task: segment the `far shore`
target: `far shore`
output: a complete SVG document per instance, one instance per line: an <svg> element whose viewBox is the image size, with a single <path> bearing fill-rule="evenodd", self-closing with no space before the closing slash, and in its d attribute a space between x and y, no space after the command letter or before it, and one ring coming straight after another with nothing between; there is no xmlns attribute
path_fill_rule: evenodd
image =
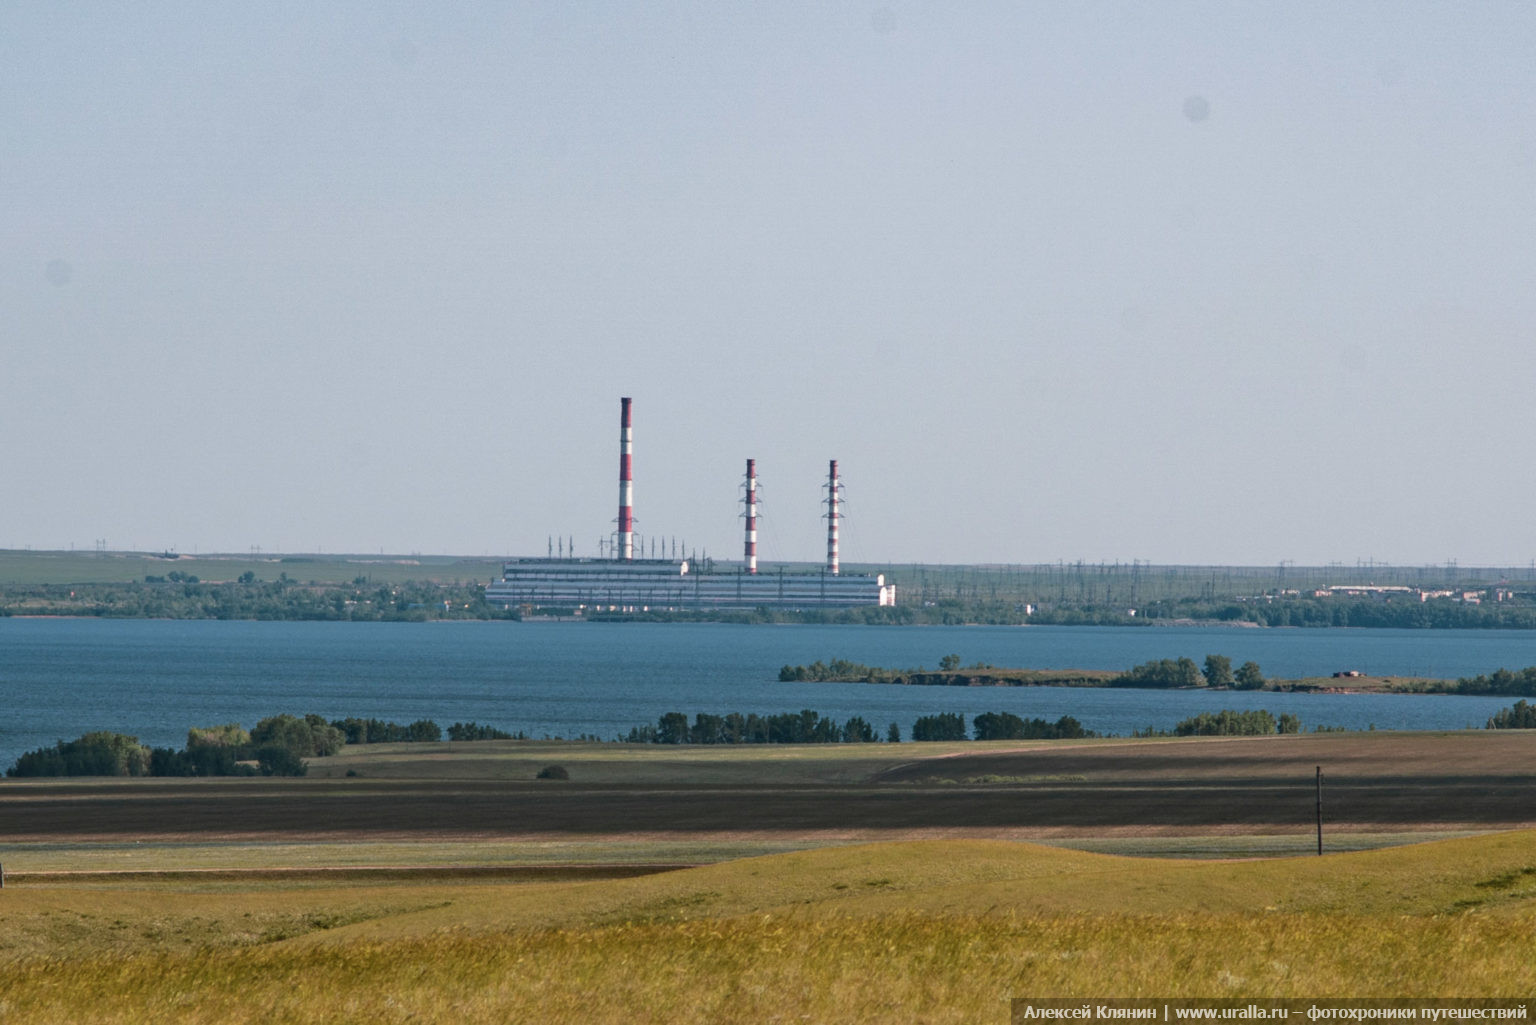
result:
<svg viewBox="0 0 1536 1025"><path fill-rule="evenodd" d="M881 676L850 676L811 682L867 683L885 685L975 687L1057 687L1116 688L1114 681L1123 673L1110 670L987 668L974 667L954 670L897 670ZM1160 688L1135 687L1118 689L1160 689L1242 693L1393 694L1426 694L1498 696L1520 697L1460 689L1458 679L1385 675L1351 674L1347 671L1340 675L1294 678L1270 678L1257 688L1191 686Z"/></svg>

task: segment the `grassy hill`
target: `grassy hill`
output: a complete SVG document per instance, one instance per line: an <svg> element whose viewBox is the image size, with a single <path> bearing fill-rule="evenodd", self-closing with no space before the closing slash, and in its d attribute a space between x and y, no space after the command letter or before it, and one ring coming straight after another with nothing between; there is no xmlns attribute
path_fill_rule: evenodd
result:
<svg viewBox="0 0 1536 1025"><path fill-rule="evenodd" d="M1428 828L1435 800L1456 820L1484 790L1511 807L1472 824L1484 830L1529 818L1530 731L1453 733L1019 744L941 744L919 750L719 749L505 742L359 750L333 760L336 776L304 780L12 781L0 787L6 886L0 890L0 1021L33 1023L506 1022L1007 1022L1011 997L1209 996L1224 997L1495 996L1536 992L1536 830L1522 829L1326 855L1245 860L1133 858L1018 841L1022 829L985 826L997 810L1090 802L1099 810L1076 827L1042 829L1057 842L1146 852L1166 843L1206 845L1204 853L1264 849L1260 841L1307 849L1307 830L1232 838L1227 811L1292 791L1306 800L1313 763L1329 764L1341 814L1349 793L1382 844ZM859 828L851 814L874 796L917 821L937 822L965 807L984 818L961 830ZM1214 794L1220 807L1172 831L1146 824L1156 791ZM535 783L536 766L558 760L572 769L572 783ZM562 809L565 831L533 823ZM664 871L664 860L714 863Z"/></svg>
<svg viewBox="0 0 1536 1025"><path fill-rule="evenodd" d="M232 882L7 888L0 904L0 996L7 1019L28 1022L513 1021L578 1022L863 1021L1004 1022L1011 996L1205 995L1341 997L1403 992L1419 996L1519 994L1536 988L1528 937L1536 923L1536 833L1518 832L1349 854L1255 862L1167 862L987 841L931 841L820 849L624 880L489 885L448 879L387 885Z"/></svg>

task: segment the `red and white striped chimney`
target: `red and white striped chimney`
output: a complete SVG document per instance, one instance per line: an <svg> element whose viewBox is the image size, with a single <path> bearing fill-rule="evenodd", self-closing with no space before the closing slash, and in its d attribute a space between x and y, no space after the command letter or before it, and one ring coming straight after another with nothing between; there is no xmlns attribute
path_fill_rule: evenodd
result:
<svg viewBox="0 0 1536 1025"><path fill-rule="evenodd" d="M619 502L618 525L619 541L617 559L630 562L633 558L633 496L631 398L624 396L621 400L621 447L619 477Z"/></svg>
<svg viewBox="0 0 1536 1025"><path fill-rule="evenodd" d="M826 571L832 575L839 575L839 540L840 494L842 486L839 480L837 460L831 460L827 487L828 527Z"/></svg>
<svg viewBox="0 0 1536 1025"><path fill-rule="evenodd" d="M755 459L746 459L746 493L745 504L746 508L745 559L748 574L757 574L757 507Z"/></svg>

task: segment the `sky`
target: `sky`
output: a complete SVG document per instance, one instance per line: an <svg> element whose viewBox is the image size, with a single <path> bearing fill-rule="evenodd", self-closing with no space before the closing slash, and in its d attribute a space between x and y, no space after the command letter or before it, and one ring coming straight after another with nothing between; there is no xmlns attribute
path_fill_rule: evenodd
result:
<svg viewBox="0 0 1536 1025"><path fill-rule="evenodd" d="M1526 461L1536 330L1536 6L1525 2L1009 3L142 3L0 4L0 548L543 555L552 536L591 556L616 527L619 397L634 397L636 530L719 559L740 558L743 464L758 460L762 558L816 561L826 548L821 501L828 460L838 459L845 487L844 562L1358 563L1524 566L1536 559L1536 479Z"/></svg>

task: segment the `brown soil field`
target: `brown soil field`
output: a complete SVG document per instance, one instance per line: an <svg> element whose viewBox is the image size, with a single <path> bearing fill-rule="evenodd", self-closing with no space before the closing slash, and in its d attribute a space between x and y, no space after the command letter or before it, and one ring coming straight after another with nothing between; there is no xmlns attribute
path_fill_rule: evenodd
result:
<svg viewBox="0 0 1536 1025"><path fill-rule="evenodd" d="M246 842L368 840L494 840L659 838L794 837L814 842L945 836L1045 838L1133 835L1208 835L1306 832L1315 822L1315 766L1324 768L1325 828L1338 832L1465 831L1536 826L1536 731L1475 731L1443 734L1389 733L1102 743L1041 743L922 758L923 745L904 745L896 754L909 757L858 782L796 783L579 782L579 763L571 762L575 782L467 779L301 779L8 781L0 785L0 843Z"/></svg>

